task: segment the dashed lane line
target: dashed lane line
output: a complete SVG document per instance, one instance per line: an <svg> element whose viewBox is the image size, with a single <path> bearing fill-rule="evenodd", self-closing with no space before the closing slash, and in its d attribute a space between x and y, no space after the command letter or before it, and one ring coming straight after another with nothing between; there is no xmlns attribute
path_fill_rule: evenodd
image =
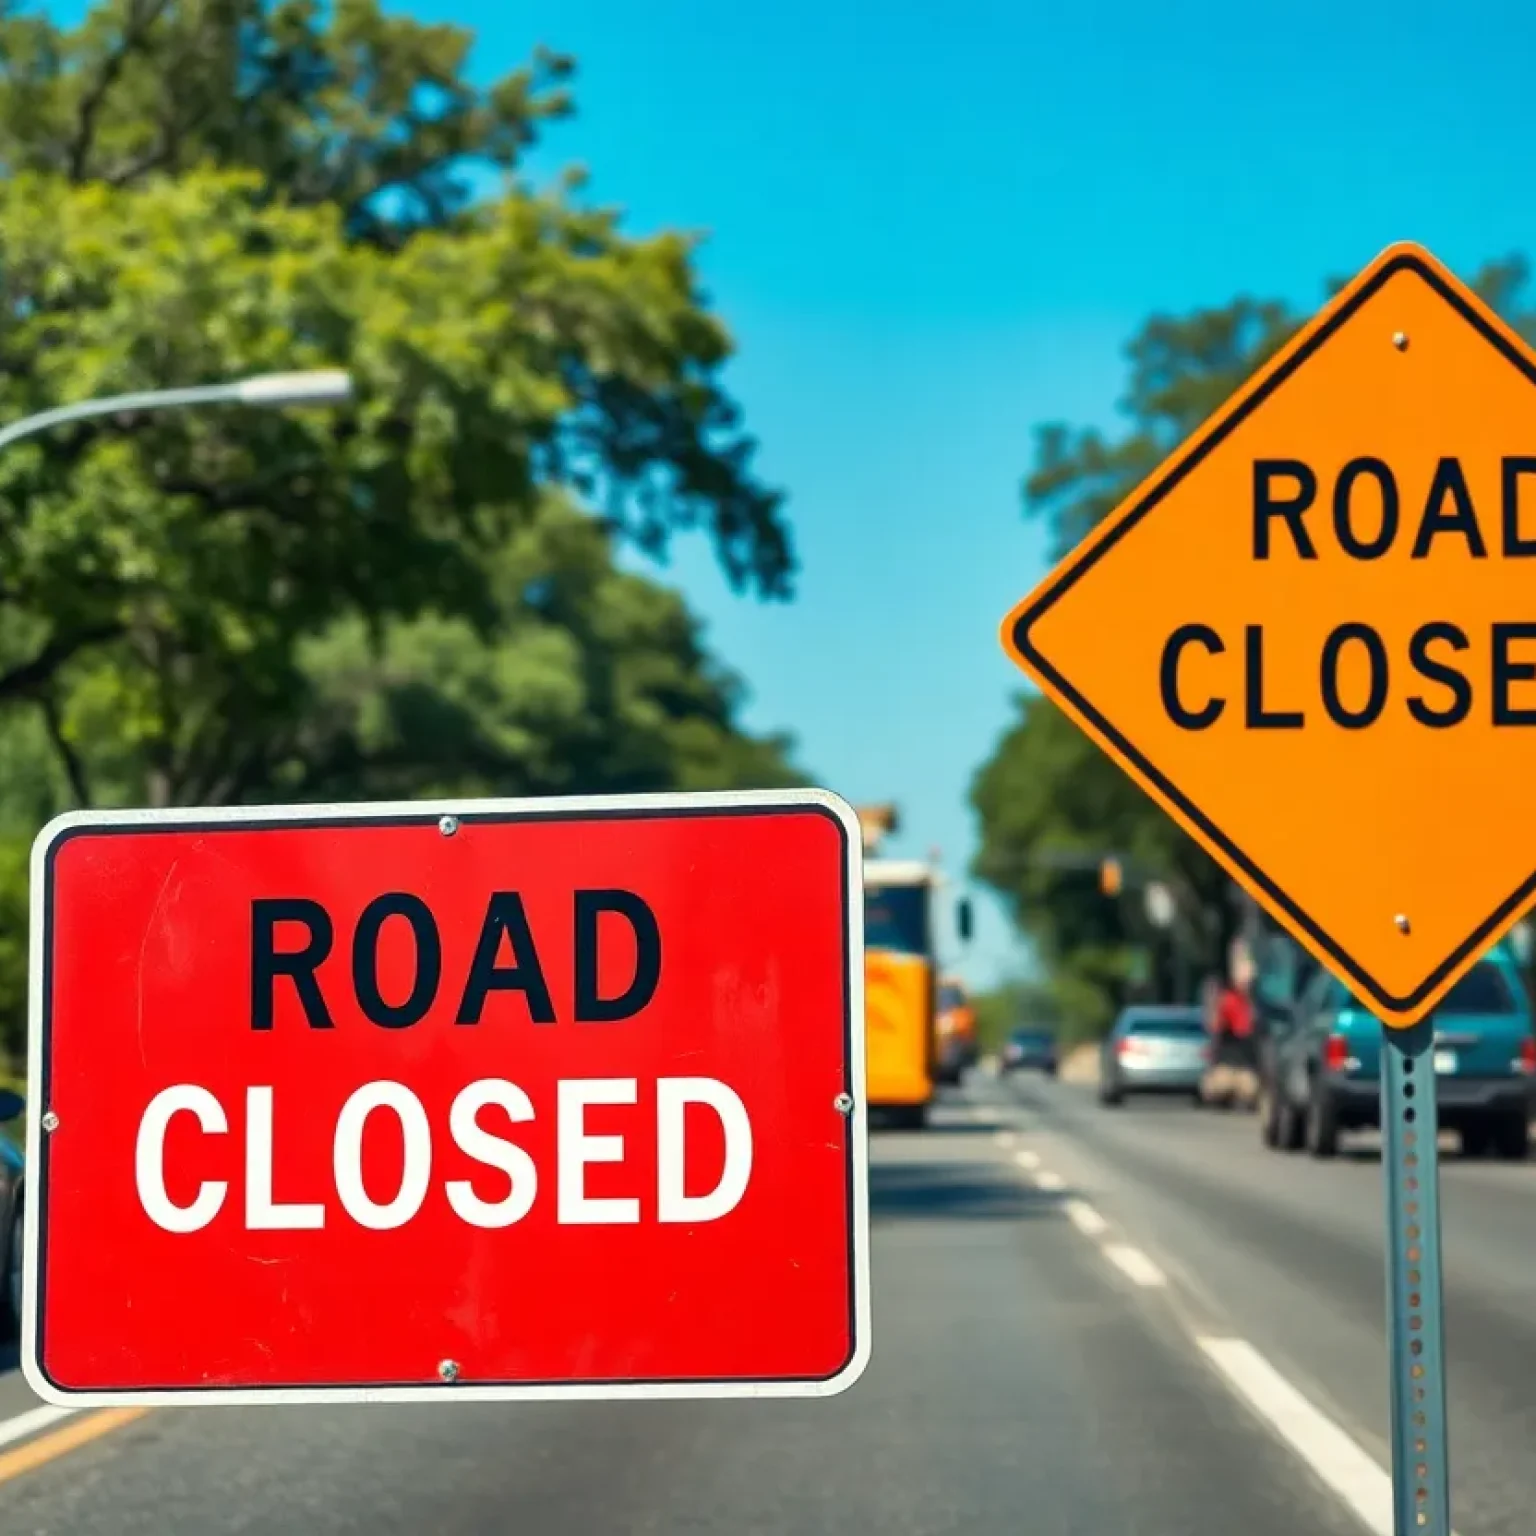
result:
<svg viewBox="0 0 1536 1536"><path fill-rule="evenodd" d="M1136 1284L1143 1287L1163 1287L1166 1283L1166 1275L1141 1249L1129 1244L1119 1243L1107 1243L1103 1248L1104 1256Z"/></svg>
<svg viewBox="0 0 1536 1536"><path fill-rule="evenodd" d="M1089 1203L1080 1199L1074 1198L1065 1202L1063 1209L1068 1218L1076 1228L1086 1236L1093 1238L1101 1237L1108 1229L1108 1224L1102 1215Z"/></svg>

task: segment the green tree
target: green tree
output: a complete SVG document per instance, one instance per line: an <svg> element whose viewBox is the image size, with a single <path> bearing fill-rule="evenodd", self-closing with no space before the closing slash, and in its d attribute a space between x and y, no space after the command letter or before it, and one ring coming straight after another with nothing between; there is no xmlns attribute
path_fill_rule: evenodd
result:
<svg viewBox="0 0 1536 1536"><path fill-rule="evenodd" d="M10 511L0 550L0 702L43 700L73 657L111 642L153 669L224 652L273 699L301 639L345 611L375 619L441 605L488 621L493 608L481 557L537 512L542 486L567 484L628 541L659 555L677 529L707 528L732 582L770 596L787 595L794 563L779 497L752 476L752 446L718 380L731 343L699 295L690 241L673 234L630 240L611 211L582 206L570 181L539 192L516 179L518 160L544 122L566 110L566 62L546 56L481 90L462 77L470 34L383 16L371 0L322 6L195 0L111 0L70 31L43 16L10 14L1 19L0 142L0 410L12 418L67 398L342 360L360 380L360 409L335 418L222 411L86 424L5 455L0 491ZM169 728L125 678L130 730L148 740ZM178 698L211 719L224 702L194 700Z"/></svg>
<svg viewBox="0 0 1536 1536"><path fill-rule="evenodd" d="M1019 715L974 779L971 794L981 834L974 872L1001 893L1049 976L1069 1034L1079 1038L1106 1027L1150 950L1153 957L1155 990L1170 997L1218 961L1237 918L1224 874L1046 699L1032 694L1019 699ZM1146 879L1154 875L1172 886L1179 906L1178 925L1165 936L1154 932L1141 909ZM1112 852L1128 875L1120 892L1106 896L1099 883L1097 859Z"/></svg>
<svg viewBox="0 0 1536 1536"><path fill-rule="evenodd" d="M9 174L29 172L120 188L209 166L249 168L279 197L294 205L338 207L350 236L397 248L415 230L449 226L473 208L477 184L487 174L513 175L547 124L571 113L572 60L546 50L483 88L466 78L473 34L462 28L387 14L372 0L100 0L77 27L62 26L42 9L7 4L0 13L0 45L8 65L0 95L0 163Z"/></svg>
<svg viewBox="0 0 1536 1536"><path fill-rule="evenodd" d="M1235 892L1223 872L1049 702L1033 692L1017 698L1015 718L973 781L971 796L981 827L975 873L999 890L1040 954L1073 1032L1103 1029L1127 994L1143 954L1153 952L1155 987L1166 996L1220 967L1238 920ZM1128 428L1119 435L1049 423L1037 432L1034 463L1022 487L1026 514L1045 521L1055 557L1063 556L1296 331L1301 318L1284 303L1241 297L1223 307L1150 319L1127 347L1128 386L1122 405ZM1140 916L1138 880L1115 899L1104 896L1091 874L1061 869L1059 854L1120 854L1142 878L1158 877L1172 886L1181 911L1174 930L1155 935ZM1536 335L1535 318L1523 306L1527 264L1516 256L1484 267L1473 286L1526 335Z"/></svg>
<svg viewBox="0 0 1536 1536"><path fill-rule="evenodd" d="M331 631L309 651L305 664L314 707L297 733L274 744L263 792L285 798L348 798L361 795L608 793L774 786L794 781L783 738L751 738L734 725L743 685L707 654L696 621L676 594L613 565L610 536L590 519L557 502L539 523L516 536L498 558L498 589L504 594L493 641L485 645L463 619L435 612L394 626L376 647L356 623Z"/></svg>
<svg viewBox="0 0 1536 1536"><path fill-rule="evenodd" d="M743 685L708 655L697 623L676 594L614 564L612 533L553 495L537 518L513 534L487 563L495 610L486 630L452 610L434 609L390 622L378 633L359 615L341 618L300 646L276 696L264 696L265 674L230 668L216 676L224 657L178 657L173 668L129 667L110 650L73 672L63 727L84 778L100 799L137 802L142 798L147 742L123 735L123 680L142 685L156 724L149 741L178 801L326 800L762 787L791 782L787 741L747 736L735 723ZM177 705L183 692L201 706L195 715Z"/></svg>
<svg viewBox="0 0 1536 1536"><path fill-rule="evenodd" d="M627 235L615 210L589 206L576 173L536 188L521 163L546 126L569 112L570 61L548 53L482 87L466 76L471 33L383 14L375 0L103 0L78 26L0 5L0 411L7 420L71 399L290 368L345 364L358 382L357 408L333 413L210 411L85 422L0 455L0 767L15 770L0 791L0 906L8 912L25 863L7 852L60 804L491 791L504 793L782 782L789 772L784 742L749 738L735 724L741 684L715 663L678 597L621 568L626 548L660 559L675 534L702 533L737 590L787 598L796 565L779 494L756 478L753 443L720 379L732 342L700 291L690 237ZM13 1018L10 960L0 951L0 1014Z"/></svg>

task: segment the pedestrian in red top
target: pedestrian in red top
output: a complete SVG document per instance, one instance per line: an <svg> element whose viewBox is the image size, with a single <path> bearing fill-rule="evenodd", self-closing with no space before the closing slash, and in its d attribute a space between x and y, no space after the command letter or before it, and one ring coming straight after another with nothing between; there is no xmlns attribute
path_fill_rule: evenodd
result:
<svg viewBox="0 0 1536 1536"><path fill-rule="evenodd" d="M1252 1002L1245 989L1231 984L1222 989L1217 1002L1217 1032L1236 1041L1249 1041L1253 1035L1254 1011Z"/></svg>
<svg viewBox="0 0 1536 1536"><path fill-rule="evenodd" d="M1256 1013L1249 990L1254 968L1244 945L1238 940L1233 946L1230 958L1230 979L1221 985L1212 1010L1214 1099L1220 1103L1253 1102L1257 1091L1257 1054L1255 1038Z"/></svg>

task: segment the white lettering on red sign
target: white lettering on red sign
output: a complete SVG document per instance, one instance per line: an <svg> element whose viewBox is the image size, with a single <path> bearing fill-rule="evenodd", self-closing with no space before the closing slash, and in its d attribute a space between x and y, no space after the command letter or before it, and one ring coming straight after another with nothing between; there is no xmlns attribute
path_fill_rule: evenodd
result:
<svg viewBox="0 0 1536 1536"><path fill-rule="evenodd" d="M170 1201L165 1190L163 1154L166 1129L172 1117L181 1111L194 1114L204 1134L227 1134L227 1118L218 1100L203 1087L189 1084L167 1088L155 1096L142 1117L136 1141L136 1181L141 1203L149 1218L169 1233L186 1233L199 1230L214 1219L222 1205L228 1188L225 1182L204 1182L190 1206L180 1207Z"/></svg>
<svg viewBox="0 0 1536 1536"><path fill-rule="evenodd" d="M708 1077L661 1079L658 1084L658 1220L676 1223L715 1221L735 1208L746 1190L752 1167L752 1138L750 1124L740 1097L722 1083ZM684 1186L685 1151L684 1130L686 1106L691 1103L706 1105L717 1114L725 1133L725 1157L723 1173L714 1191L704 1195L687 1196Z"/></svg>
<svg viewBox="0 0 1536 1536"><path fill-rule="evenodd" d="M636 1103L636 1083L634 1079L561 1080L557 1088L559 1111L557 1127L558 1163L558 1219L561 1224L624 1224L640 1222L639 1200L631 1198L589 1198L585 1193L585 1168L592 1163L621 1163L624 1156L623 1138L615 1135L595 1136L585 1132L585 1111L589 1105L622 1105Z"/></svg>
<svg viewBox="0 0 1536 1536"><path fill-rule="evenodd" d="M446 1191L451 1207L468 1225L494 1230L515 1224L531 1211L537 1194L537 1171L531 1156L522 1147L482 1130L476 1119L481 1109L494 1104L504 1110L514 1125L534 1120L534 1109L526 1093L516 1085L501 1079L487 1079L471 1084L457 1095L450 1111L450 1133L455 1143L473 1160L502 1171L510 1180L510 1191L504 1200L491 1204L476 1195L469 1180L448 1181Z"/></svg>
<svg viewBox="0 0 1536 1536"><path fill-rule="evenodd" d="M276 1203L273 1194L273 1089L267 1086L253 1086L247 1091L246 1229L251 1230L305 1230L323 1228L325 1207L317 1203Z"/></svg>
<svg viewBox="0 0 1536 1536"><path fill-rule="evenodd" d="M750 1184L754 1138L745 1106L731 1087L709 1077L662 1078L656 1083L657 1220L699 1224L720 1220L738 1206ZM417 1094L399 1082L383 1080L363 1084L343 1104L333 1135L332 1179L339 1206L359 1227L392 1231L418 1214L430 1190L433 1154L432 1124ZM450 1208L469 1225L490 1229L512 1226L531 1212L539 1194L538 1168L525 1148L481 1128L477 1116L487 1106L501 1107L515 1125L533 1121L535 1108L520 1086L494 1077L470 1083L455 1098L449 1112L449 1135L462 1154L509 1177L510 1192L497 1203L480 1199L466 1179L445 1182ZM635 1105L639 1086L634 1078L565 1079L556 1084L556 1208L561 1225L633 1224L641 1221L641 1201L634 1197L595 1197L588 1194L586 1169L593 1164L622 1164L627 1153L623 1135L592 1135L585 1120L589 1106ZM214 1094L197 1084L177 1084L159 1091L145 1108L136 1137L135 1179L140 1203L148 1218L164 1231L183 1235L204 1229L218 1216L228 1195L227 1181L203 1180L189 1205L176 1205L166 1190L164 1151L167 1130L176 1114L192 1114L204 1135L226 1135L230 1126L226 1110ZM252 1084L245 1092L245 1229L250 1230L311 1230L325 1227L328 1207L321 1201L278 1201L273 1188L275 1121L273 1088ZM382 1204L369 1195L362 1178L362 1142L367 1122L374 1113L392 1113L401 1130L404 1152L398 1189ZM685 1116L690 1104L709 1108L720 1122L726 1154L715 1189L692 1196L685 1191Z"/></svg>

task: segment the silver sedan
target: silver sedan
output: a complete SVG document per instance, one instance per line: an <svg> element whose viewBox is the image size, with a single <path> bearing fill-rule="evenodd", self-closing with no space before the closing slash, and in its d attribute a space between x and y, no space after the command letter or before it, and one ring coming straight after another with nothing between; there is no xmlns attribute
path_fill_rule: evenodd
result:
<svg viewBox="0 0 1536 1536"><path fill-rule="evenodd" d="M1201 1012L1194 1007L1167 1005L1136 1005L1123 1010L1101 1047L1099 1098L1106 1106L1120 1105L1130 1093L1182 1094L1197 1099L1209 1056L1209 1039Z"/></svg>

